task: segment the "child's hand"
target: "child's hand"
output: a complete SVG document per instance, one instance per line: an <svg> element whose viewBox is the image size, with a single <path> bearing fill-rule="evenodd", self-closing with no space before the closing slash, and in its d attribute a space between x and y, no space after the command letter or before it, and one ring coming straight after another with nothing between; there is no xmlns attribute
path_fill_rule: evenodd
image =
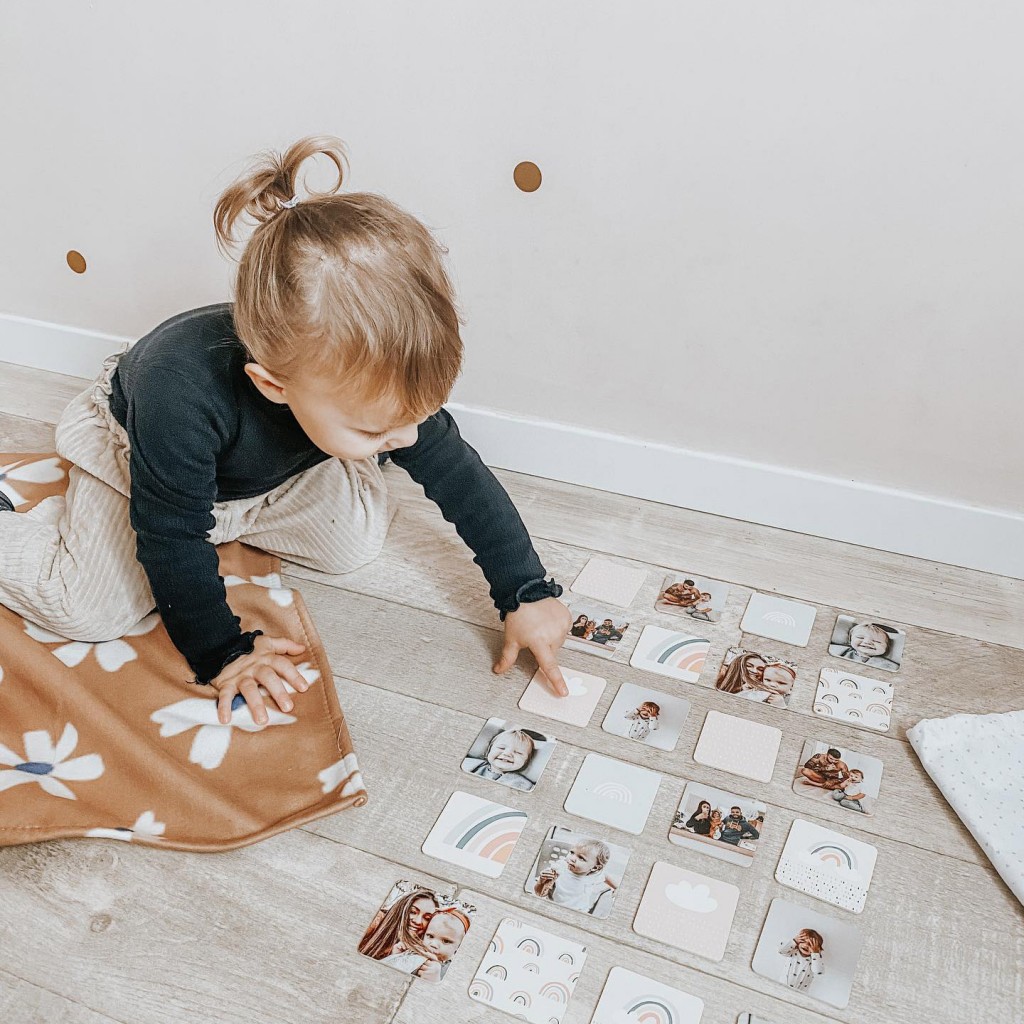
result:
<svg viewBox="0 0 1024 1024"><path fill-rule="evenodd" d="M415 972L416 976L423 980L435 982L440 982L442 977L441 970L442 966L440 962L435 960L426 960Z"/></svg>
<svg viewBox="0 0 1024 1024"><path fill-rule="evenodd" d="M218 693L218 719L221 724L229 724L231 717L231 703L236 694L241 694L249 707L254 721L258 726L267 724L269 717L259 686L263 686L284 713L292 710L293 702L285 687L285 681L299 692L305 692L309 685L286 655L299 655L305 650L305 646L289 639L260 635L255 638L253 652L232 660L210 684Z"/></svg>
<svg viewBox="0 0 1024 1024"><path fill-rule="evenodd" d="M546 678L553 693L560 697L568 696L568 690L556 660L556 652L560 649L572 623L571 615L567 607L555 598L549 597L538 601L521 604L517 610L509 613L505 620L505 639L501 655L493 670L496 674L503 674L514 665L521 649L529 649L534 655L543 674Z"/></svg>

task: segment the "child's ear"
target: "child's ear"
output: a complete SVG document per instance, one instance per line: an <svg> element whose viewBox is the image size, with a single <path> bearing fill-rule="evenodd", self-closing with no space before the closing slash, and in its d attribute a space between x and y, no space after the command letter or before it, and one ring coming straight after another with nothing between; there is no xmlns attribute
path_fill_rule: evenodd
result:
<svg viewBox="0 0 1024 1024"><path fill-rule="evenodd" d="M286 400L284 396L284 385L273 375L260 364L249 362L244 365L244 370L260 392L269 400L277 404L285 404Z"/></svg>

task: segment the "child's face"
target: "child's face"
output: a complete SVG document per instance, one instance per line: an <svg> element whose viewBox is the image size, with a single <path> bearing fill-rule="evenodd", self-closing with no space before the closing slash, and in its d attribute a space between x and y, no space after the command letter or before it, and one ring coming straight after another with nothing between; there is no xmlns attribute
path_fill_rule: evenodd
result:
<svg viewBox="0 0 1024 1024"><path fill-rule="evenodd" d="M850 644L857 652L866 656L873 656L884 655L888 646L888 642L878 631L867 626L857 626L850 632Z"/></svg>
<svg viewBox="0 0 1024 1024"><path fill-rule="evenodd" d="M597 870L597 860L594 852L580 846L571 850L566 859L567 866L574 875L587 875Z"/></svg>
<svg viewBox="0 0 1024 1024"><path fill-rule="evenodd" d="M858 770L852 770L851 772L850 783L859 784L863 782L864 776L862 772Z"/></svg>
<svg viewBox="0 0 1024 1024"><path fill-rule="evenodd" d="M769 666L763 671L762 681L766 687L779 694L787 694L791 692L794 684L793 676L783 668L776 666Z"/></svg>
<svg viewBox="0 0 1024 1024"><path fill-rule="evenodd" d="M495 770L503 772L515 772L521 769L529 759L530 751L528 744L524 738L517 738L512 733L506 732L498 735L493 742L488 753L488 762Z"/></svg>
<svg viewBox="0 0 1024 1024"><path fill-rule="evenodd" d="M810 956L814 951L813 945L809 937L806 936L802 933L796 937L796 946L800 953L805 956Z"/></svg>
<svg viewBox="0 0 1024 1024"><path fill-rule="evenodd" d="M409 922L411 929L415 931L417 935L422 936L432 915L437 909L435 904L431 898L424 896L414 901L410 909Z"/></svg>
<svg viewBox="0 0 1024 1024"><path fill-rule="evenodd" d="M404 419L396 403L389 398L370 399L348 393L332 380L317 378L282 384L256 363L248 363L244 369L264 396L274 403L288 406L304 431L317 447L330 455L346 460L360 460L369 458L381 452L412 446L417 441L419 422L410 422Z"/></svg>
<svg viewBox="0 0 1024 1024"><path fill-rule="evenodd" d="M452 914L437 914L430 920L423 938L423 945L437 960L443 962L449 960L458 949L465 934L465 929L461 921Z"/></svg>

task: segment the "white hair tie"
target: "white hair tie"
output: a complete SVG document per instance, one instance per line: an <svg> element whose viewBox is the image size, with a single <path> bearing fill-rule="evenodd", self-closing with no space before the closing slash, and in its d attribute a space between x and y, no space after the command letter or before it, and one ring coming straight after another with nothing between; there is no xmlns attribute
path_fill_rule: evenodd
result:
<svg viewBox="0 0 1024 1024"><path fill-rule="evenodd" d="M295 207L300 202L299 197L296 195L286 201L278 200L280 209L290 209Z"/></svg>

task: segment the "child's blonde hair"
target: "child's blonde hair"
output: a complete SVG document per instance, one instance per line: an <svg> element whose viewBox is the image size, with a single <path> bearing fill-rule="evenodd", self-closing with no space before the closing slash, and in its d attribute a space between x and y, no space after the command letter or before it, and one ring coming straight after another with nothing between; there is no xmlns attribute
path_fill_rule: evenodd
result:
<svg viewBox="0 0 1024 1024"><path fill-rule="evenodd" d="M284 383L321 375L345 383L360 397L393 399L402 417L422 421L447 401L461 368L463 349L454 292L443 263L444 249L419 220L379 194L357 192L336 194L348 172L344 144L332 135L302 138L281 153L266 152L220 196L213 213L218 245L225 254L238 243L232 231L243 214L258 222L240 258L235 287L234 317L236 332L252 358ZM283 206L297 194L300 165L319 153L328 158L337 170L337 182L325 192L311 191L293 207Z"/></svg>
<svg viewBox="0 0 1024 1024"><path fill-rule="evenodd" d="M523 742L527 749L527 763L533 755L535 751L535 742L531 735L521 729L509 729L498 732L494 735L488 745L485 757L489 757L492 750L499 738L505 735L510 735L516 742Z"/></svg>
<svg viewBox="0 0 1024 1024"><path fill-rule="evenodd" d="M603 869L610 859L611 855L610 847L605 842L594 839L584 839L574 845L573 849L593 857L595 866L591 869L591 874Z"/></svg>

